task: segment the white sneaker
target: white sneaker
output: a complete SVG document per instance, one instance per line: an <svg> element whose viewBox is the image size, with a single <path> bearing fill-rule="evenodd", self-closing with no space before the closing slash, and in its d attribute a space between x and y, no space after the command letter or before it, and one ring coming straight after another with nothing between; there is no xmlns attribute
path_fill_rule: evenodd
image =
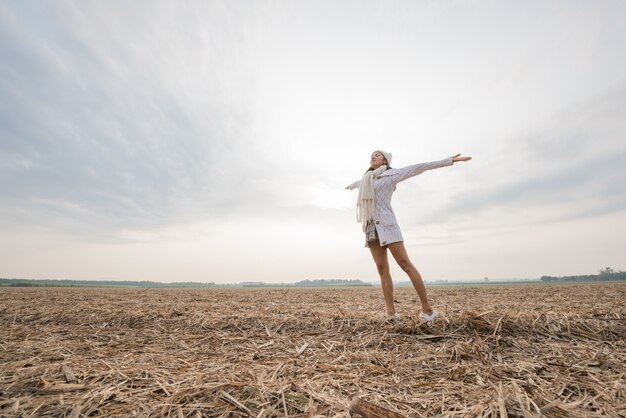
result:
<svg viewBox="0 0 626 418"><path fill-rule="evenodd" d="M420 319L421 319L428 322L433 322L440 314L436 311L434 309L430 315L423 312L419 314Z"/></svg>

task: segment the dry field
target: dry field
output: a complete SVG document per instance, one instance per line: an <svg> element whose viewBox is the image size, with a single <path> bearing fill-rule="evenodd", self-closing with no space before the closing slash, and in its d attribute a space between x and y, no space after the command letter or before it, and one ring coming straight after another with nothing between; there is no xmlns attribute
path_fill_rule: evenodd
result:
<svg viewBox="0 0 626 418"><path fill-rule="evenodd" d="M347 408L353 395L405 416L607 416L614 417L626 415L626 283L586 285L491 286L431 288L429 292L436 308L446 312L447 320L430 325L416 320L417 308L413 289L396 289L397 308L404 318L401 322L385 321L381 289L252 289L224 290L0 288L0 416L171 416L176 417L225 416L359 416Z"/></svg>

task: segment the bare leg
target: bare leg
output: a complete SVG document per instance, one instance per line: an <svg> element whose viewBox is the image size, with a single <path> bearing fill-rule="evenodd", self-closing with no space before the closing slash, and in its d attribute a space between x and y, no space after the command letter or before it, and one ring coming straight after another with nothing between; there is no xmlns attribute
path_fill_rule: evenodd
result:
<svg viewBox="0 0 626 418"><path fill-rule="evenodd" d="M369 241L369 247L381 279L381 286L385 302L387 314L390 315L395 315L395 310L393 298L393 284L388 261L387 248L379 246L379 241Z"/></svg>
<svg viewBox="0 0 626 418"><path fill-rule="evenodd" d="M420 273L412 263L407 253L403 242L398 242L387 245L397 263L408 275L417 293L421 303L423 312L427 314L431 314L433 310L429 303L426 290Z"/></svg>

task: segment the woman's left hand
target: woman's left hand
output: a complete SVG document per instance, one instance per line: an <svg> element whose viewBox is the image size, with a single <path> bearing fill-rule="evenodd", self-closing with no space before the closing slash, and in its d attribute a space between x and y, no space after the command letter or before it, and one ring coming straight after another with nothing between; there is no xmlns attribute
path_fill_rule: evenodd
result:
<svg viewBox="0 0 626 418"><path fill-rule="evenodd" d="M468 161L472 159L472 157L466 156L467 157L463 157L459 156L462 154L455 154L457 155L453 156L453 162L463 162Z"/></svg>

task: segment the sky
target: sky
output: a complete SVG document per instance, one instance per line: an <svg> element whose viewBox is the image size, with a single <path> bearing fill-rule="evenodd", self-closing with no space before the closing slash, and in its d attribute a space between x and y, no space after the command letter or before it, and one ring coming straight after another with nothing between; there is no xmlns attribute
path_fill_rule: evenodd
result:
<svg viewBox="0 0 626 418"><path fill-rule="evenodd" d="M344 187L362 176L375 149L393 153L393 167L440 160L460 152L473 160L424 173L399 184L392 200L409 255L426 280L489 279L594 274L605 267L626 270L626 2L617 1L236 1L68 1L0 0L0 278L186 281L228 283L245 281L292 282L308 279L379 279L355 212L357 192ZM402 271L391 262L394 281L408 280Z"/></svg>

